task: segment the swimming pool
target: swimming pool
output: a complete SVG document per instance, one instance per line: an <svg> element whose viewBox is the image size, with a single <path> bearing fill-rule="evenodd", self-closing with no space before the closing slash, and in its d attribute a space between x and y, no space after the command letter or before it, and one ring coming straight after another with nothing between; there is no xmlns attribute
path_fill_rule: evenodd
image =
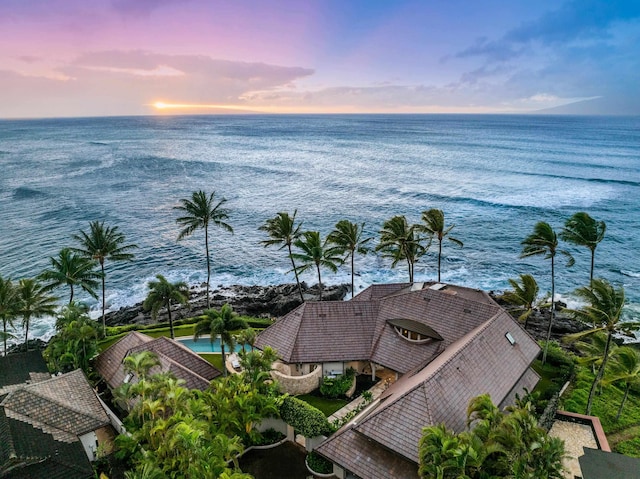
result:
<svg viewBox="0 0 640 479"><path fill-rule="evenodd" d="M213 342L211 342L209 336L200 338L196 341L189 337L177 338L176 340L191 350L198 353L221 353L220 340L218 337L214 338ZM242 346L237 343L235 350L237 352L242 350ZM229 348L225 345L225 353L229 353Z"/></svg>

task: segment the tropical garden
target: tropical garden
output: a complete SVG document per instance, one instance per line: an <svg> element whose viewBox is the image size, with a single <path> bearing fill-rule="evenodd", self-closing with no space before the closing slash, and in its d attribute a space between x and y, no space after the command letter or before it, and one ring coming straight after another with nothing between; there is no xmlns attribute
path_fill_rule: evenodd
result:
<svg viewBox="0 0 640 479"><path fill-rule="evenodd" d="M637 348L623 344L622 336L632 336L640 325L624 320L625 290L595 275L597 245L605 238L606 224L580 211L569 218L558 232L547 222L538 222L522 242L521 258L536 257L548 261L551 291L543 298L535 278L527 273L508 281L511 287L501 298L526 329L532 317L542 309L549 312L541 359L536 366L543 378L537 394L547 404L567 379L573 382L563 397L553 399L568 411L599 414L618 451L640 457L640 359ZM161 477L178 468L191 477L246 477L234 467L234 459L244 446L258 440L253 426L263 417L291 410L292 405L278 396L266 373L276 354L272 352L262 359L254 350L241 352L245 373L223 377L204 392L188 391L171 376L147 376L155 358L139 358L129 366L142 380L119 391L119 399L133 405L125 422L132 436L119 437L120 454L132 470L128 477ZM75 242L50 260L50 266L35 278L0 278L0 313L4 353L20 326L24 337L24 348L29 349L29 328L32 318L56 316L56 333L43 353L52 371L69 371L80 367L92 378L91 360L98 352L135 327L107 327L105 294L110 264L134 260L135 247L118 228L96 220L71 238ZM351 297L354 293L358 256L376 252L393 267L406 268L409 283L414 281L415 264L433 248L439 282L446 244L462 247L463 242L451 234L455 224L447 224L443 210L431 209L422 212L420 223L412 224L401 214L384 221L377 240L365 234L365 224L341 219L327 235L304 229L296 213L280 212L258 227L265 235L262 245L284 250L301 301L305 301L299 274L310 271L317 276L320 301L323 293L323 273L348 265L351 275ZM225 352L234 350L236 342L251 346L256 333L247 326L264 327L270 322L237 316L229 305L216 309L210 307L211 259L212 236L209 226L233 234L225 198L199 191L177 203L178 241L202 231L206 264L206 310L196 317L175 321L172 311L189 305L189 287L183 282L172 283L160 274L149 285L144 307L155 320L161 311L168 317L168 329L154 334L220 337L223 357L210 358L222 371ZM507 416L483 399L470 406L469 424L475 426L460 437L440 426L432 429L421 446L425 458L440 454L443 464L454 459L435 450L453 442L473 461L495 460L496 470L516 460L504 451L495 456L486 452L502 446L497 441L505 428L525 427L541 410L540 404L522 403ZM565 337L560 345L550 340L558 310L555 291L557 269L574 265L574 247L587 249L590 256L589 281L574 292L584 307L560 312L585 325L581 332ZM78 290L100 301L100 320L90 319L86 308L76 301ZM531 446L525 441L542 441L536 429L530 438L523 438L522 450ZM549 457L558 455L556 444L549 442ZM424 477L439 477L429 470L425 459Z"/></svg>

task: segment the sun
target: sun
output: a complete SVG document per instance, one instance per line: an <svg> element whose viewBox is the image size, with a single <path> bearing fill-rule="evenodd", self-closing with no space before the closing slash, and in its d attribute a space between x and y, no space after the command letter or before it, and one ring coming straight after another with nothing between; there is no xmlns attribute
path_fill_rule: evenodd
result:
<svg viewBox="0 0 640 479"><path fill-rule="evenodd" d="M167 108L167 104L159 101L154 103L155 108L159 109L163 109Z"/></svg>

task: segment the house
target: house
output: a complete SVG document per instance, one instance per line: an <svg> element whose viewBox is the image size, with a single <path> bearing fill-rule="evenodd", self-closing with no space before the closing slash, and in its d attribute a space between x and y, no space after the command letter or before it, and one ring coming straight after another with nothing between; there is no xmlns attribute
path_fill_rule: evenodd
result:
<svg viewBox="0 0 640 479"><path fill-rule="evenodd" d="M115 434L107 411L80 369L44 380L12 386L9 392L0 397L0 478L59 478L80 479L94 477L90 462L96 459L97 448L102 444L109 444Z"/></svg>
<svg viewBox="0 0 640 479"><path fill-rule="evenodd" d="M175 340L164 337L155 338L133 331L125 336L101 353L96 359L95 366L97 371L112 390L127 382L134 382L138 380L133 373L126 373L124 365L124 360L127 356L145 351L154 352L161 363L151 369L150 374L165 372L171 372L176 378L184 380L186 388L205 390L213 379L219 376L221 372L207 361Z"/></svg>
<svg viewBox="0 0 640 479"><path fill-rule="evenodd" d="M280 319L257 337L256 347L270 346L277 350L283 364L277 366L278 380L289 386L298 380L310 387L322 376L342 372L350 367L361 373L390 378L393 382L376 400L350 422L317 447L316 451L334 464L334 474L341 478L418 478L418 443L424 426L443 423L457 432L466 428L466 408L471 398L487 392L501 408L513 402L517 393L533 389L540 377L530 368L540 349L529 334L484 291L438 283L407 284L373 285L348 302L308 302Z"/></svg>

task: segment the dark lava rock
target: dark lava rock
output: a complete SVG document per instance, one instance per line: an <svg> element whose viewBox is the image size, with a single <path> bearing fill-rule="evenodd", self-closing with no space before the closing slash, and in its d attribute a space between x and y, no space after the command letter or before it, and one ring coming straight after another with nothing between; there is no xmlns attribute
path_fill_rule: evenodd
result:
<svg viewBox="0 0 640 479"><path fill-rule="evenodd" d="M302 304L296 283L269 286L221 286L210 292L210 308L220 309L224 304L229 303L237 314L259 317L281 317ZM164 322L168 321L167 311L161 308L156 321L152 320L150 313L143 310L142 305L138 304L130 307L126 307L114 312L106 313L106 324L110 326L133 324L149 324L155 322ZM199 288L193 286L190 290L190 301L188 306L172 305L172 318L176 320L202 314L206 307L206 292ZM347 284L331 286L325 286L322 293L322 301L342 301L350 289ZM303 282L301 287L305 301L317 301L319 297L318 284L311 287Z"/></svg>

